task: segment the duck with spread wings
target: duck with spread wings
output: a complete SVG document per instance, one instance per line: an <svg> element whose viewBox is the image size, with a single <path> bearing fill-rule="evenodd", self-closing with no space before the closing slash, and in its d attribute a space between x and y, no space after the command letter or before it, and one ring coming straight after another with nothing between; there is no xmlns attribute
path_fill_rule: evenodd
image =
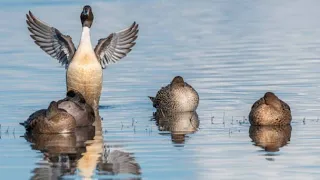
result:
<svg viewBox="0 0 320 180"><path fill-rule="evenodd" d="M99 102L102 89L103 75L103 71L110 63L114 63L126 56L130 52L132 47L133 47L138 36L138 24L134 23L129 27L121 31L115 33L111 33L107 38L100 39L94 50L92 47L90 37L90 29L94 18L91 6L85 5L80 16L82 24L82 32L80 42L77 49L75 47L70 36L62 34L59 30L46 24L34 16L30 11L27 15L27 20L28 28L31 33L31 37L40 48L52 57L58 60L67 69L66 78L67 91L72 90L79 91L85 98L89 105L91 105L96 112L98 112Z"/></svg>

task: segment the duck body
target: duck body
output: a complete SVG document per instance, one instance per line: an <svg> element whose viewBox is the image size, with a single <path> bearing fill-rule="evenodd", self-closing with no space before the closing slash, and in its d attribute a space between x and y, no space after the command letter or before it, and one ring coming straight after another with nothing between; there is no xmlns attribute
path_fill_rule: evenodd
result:
<svg viewBox="0 0 320 180"><path fill-rule="evenodd" d="M157 93L156 97L149 97L153 103L153 105L155 108L170 112L184 112L195 111L198 106L199 102L199 96L195 89L183 80L183 78L179 76L176 76L169 85L166 86L161 88Z"/></svg>
<svg viewBox="0 0 320 180"><path fill-rule="evenodd" d="M264 96L255 102L252 107L249 116L249 121L251 125L288 125L290 124L292 119L291 112L289 105L283 101L278 98L275 94L271 92L267 92Z"/></svg>
<svg viewBox="0 0 320 180"><path fill-rule="evenodd" d="M73 57L71 62L67 69L66 76L67 91L74 90L79 91L85 98L88 104L90 104L93 108L93 109L97 111L99 104L100 97L102 89L103 73L102 68L92 47L90 37L90 28L84 25L82 32L81 39L78 48Z"/></svg>
<svg viewBox="0 0 320 180"><path fill-rule="evenodd" d="M95 119L95 114L93 108L87 103L86 102L84 98L80 92L73 90L71 90L67 92L67 97L63 99L58 101L58 108L63 109L75 118L77 127L90 126L92 125Z"/></svg>
<svg viewBox="0 0 320 180"><path fill-rule="evenodd" d="M37 111L30 115L28 119L24 122L19 124L25 127L25 129L29 132L35 133L38 134L56 134L71 133L75 131L76 126L76 122L73 116L68 113L64 110L58 108L58 103L54 101L52 101L49 106L48 109L42 109Z"/></svg>

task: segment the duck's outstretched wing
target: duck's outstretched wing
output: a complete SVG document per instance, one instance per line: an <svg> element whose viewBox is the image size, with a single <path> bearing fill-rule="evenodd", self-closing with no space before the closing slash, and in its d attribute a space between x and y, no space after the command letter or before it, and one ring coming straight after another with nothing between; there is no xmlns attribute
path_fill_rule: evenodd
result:
<svg viewBox="0 0 320 180"><path fill-rule="evenodd" d="M31 36L33 40L34 38L36 44L44 51L51 56L56 59L63 65L67 68L67 67L71 60L76 50L75 46L74 45L70 36L64 35L57 29L46 24L38 19L29 11L29 14L26 14L27 19L26 21L28 25L28 28L31 33Z"/></svg>
<svg viewBox="0 0 320 180"><path fill-rule="evenodd" d="M138 36L137 35L139 30L138 27L138 23L137 25L135 21L130 27L123 30L115 33L111 33L107 38L100 39L94 50L98 58L103 69L109 64L117 61L126 56L131 50L131 49L135 44L134 40L136 40Z"/></svg>

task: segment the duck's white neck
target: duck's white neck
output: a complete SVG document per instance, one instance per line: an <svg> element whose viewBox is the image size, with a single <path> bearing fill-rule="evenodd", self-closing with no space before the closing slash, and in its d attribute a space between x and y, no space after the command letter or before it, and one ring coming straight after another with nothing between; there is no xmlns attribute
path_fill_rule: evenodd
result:
<svg viewBox="0 0 320 180"><path fill-rule="evenodd" d="M82 47L84 47L92 49L91 41L90 36L90 28L85 26L84 26L82 30L81 39L80 38L79 48Z"/></svg>

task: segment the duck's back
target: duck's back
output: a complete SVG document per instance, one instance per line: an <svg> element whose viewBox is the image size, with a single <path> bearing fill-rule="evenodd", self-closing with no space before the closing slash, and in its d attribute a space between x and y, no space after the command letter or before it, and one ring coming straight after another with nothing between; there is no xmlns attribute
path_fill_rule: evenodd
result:
<svg viewBox="0 0 320 180"><path fill-rule="evenodd" d="M76 125L75 119L71 115L66 112L60 112L55 115L52 117L48 118L47 113L46 115L47 110L46 109L42 109L37 111L29 116L29 117L25 122L21 123L20 124L24 126L27 131L30 132L38 134L50 134L65 133L69 133L74 132Z"/></svg>
<svg viewBox="0 0 320 180"><path fill-rule="evenodd" d="M70 133L75 132L76 124L76 122L73 116L64 110L62 110L54 116L49 118L46 124L45 122L44 125L45 128L40 129L45 132L42 133Z"/></svg>
<svg viewBox="0 0 320 180"><path fill-rule="evenodd" d="M290 124L291 120L291 114L290 107L286 103L281 100L280 99L282 109L277 109L270 105L265 104L263 98L261 98L254 103L250 112L249 117L250 124L255 125L286 125Z"/></svg>
<svg viewBox="0 0 320 180"><path fill-rule="evenodd" d="M198 94L189 84L185 83L185 85L180 87L170 85L170 84L160 89L157 94L154 101L154 107L159 108L166 111L183 112L196 110L197 107L199 102L199 98Z"/></svg>
<svg viewBox="0 0 320 180"><path fill-rule="evenodd" d="M94 112L91 107L87 104L80 105L74 102L70 101L63 101L59 102L59 108L65 110L75 118L77 126L79 127L92 125L92 124L94 121Z"/></svg>

